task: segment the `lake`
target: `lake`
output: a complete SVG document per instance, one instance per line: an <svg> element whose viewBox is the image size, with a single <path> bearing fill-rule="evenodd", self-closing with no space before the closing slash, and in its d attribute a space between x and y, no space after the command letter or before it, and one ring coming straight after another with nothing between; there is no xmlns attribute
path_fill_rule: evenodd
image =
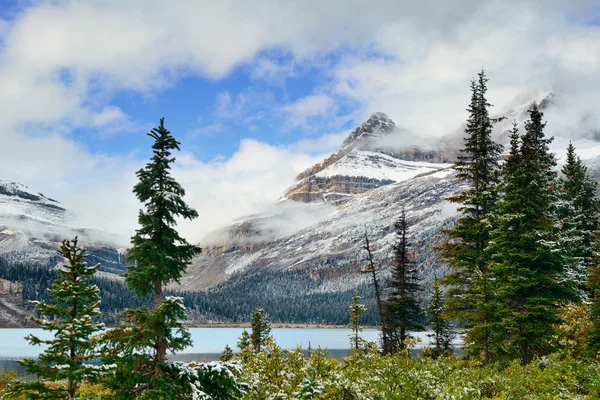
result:
<svg viewBox="0 0 600 400"><path fill-rule="evenodd" d="M341 358L349 353L350 345L349 337L351 329L303 328L273 328L271 332L279 346L285 349L295 349L298 345L304 350L308 350L309 344L314 350L318 347L327 348L331 353L332 357ZM181 361L189 361L193 360L206 361L216 360L227 344L235 351L237 342L244 328L189 328L193 344L182 352L168 358ZM19 367L16 360L26 358L36 358L43 350L44 346L30 346L24 337L29 334L33 334L43 339L52 338L52 333L46 332L40 329L27 328L19 329L6 328L0 330L0 373L16 370L19 376L24 376L24 369ZM364 339L374 341L379 341L380 332L374 329L364 329L360 336ZM429 344L428 332L418 332L413 334L422 340L416 345L417 349Z"/></svg>

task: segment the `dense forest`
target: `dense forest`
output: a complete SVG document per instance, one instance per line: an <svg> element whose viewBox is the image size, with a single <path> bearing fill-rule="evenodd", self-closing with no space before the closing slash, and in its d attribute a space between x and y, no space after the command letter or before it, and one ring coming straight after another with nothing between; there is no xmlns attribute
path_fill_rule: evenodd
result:
<svg viewBox="0 0 600 400"><path fill-rule="evenodd" d="M352 292L319 292L319 286L302 271L258 273L244 276L235 277L225 285L221 285L204 292L166 291L168 295L181 296L189 313L189 323L247 322L255 308L260 305L266 310L273 322L282 323L317 324L335 324L342 325L347 323L346 309L352 298ZM21 306L32 308L29 301L50 299L47 290L58 276L54 269L44 266L34 266L10 263L0 258L0 278L19 284L14 286L15 293L21 293ZM103 313L97 318L111 327L119 322L118 314L125 309L151 305L151 296L140 297L130 290L122 279L96 276L90 281L99 288L101 302L100 309ZM364 325L376 325L379 318L377 314L371 286L365 285L359 289L368 309L362 320ZM267 291L261 289L268 285L273 290ZM290 298L290 293L298 294Z"/></svg>

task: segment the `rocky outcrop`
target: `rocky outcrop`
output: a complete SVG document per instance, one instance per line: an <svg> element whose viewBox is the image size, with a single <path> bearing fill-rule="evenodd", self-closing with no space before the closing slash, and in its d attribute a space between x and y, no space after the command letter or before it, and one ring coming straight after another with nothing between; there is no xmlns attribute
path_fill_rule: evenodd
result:
<svg viewBox="0 0 600 400"><path fill-rule="evenodd" d="M370 190L395 182L390 179L383 180L367 177L337 176L327 177L311 176L303 180L296 185L293 190L289 191L285 196L291 200L302 202L307 202L324 201L335 204L348 200L351 196L364 193Z"/></svg>
<svg viewBox="0 0 600 400"><path fill-rule="evenodd" d="M284 194L283 198L304 203L321 202L340 204L355 196L380 187L414 177L414 162L447 163L454 159L456 152L450 151L427 150L415 147L404 147L394 148L381 141L393 133L410 134L404 131L396 131L396 124L383 113L374 113L370 118L352 132L344 141L340 149L329 157L298 175L297 183ZM428 165L432 169L444 167L440 165Z"/></svg>

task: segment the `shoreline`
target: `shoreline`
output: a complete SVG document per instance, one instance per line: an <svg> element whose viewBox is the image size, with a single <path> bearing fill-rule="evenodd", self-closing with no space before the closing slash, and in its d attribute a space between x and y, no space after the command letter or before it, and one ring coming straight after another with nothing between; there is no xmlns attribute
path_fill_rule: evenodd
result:
<svg viewBox="0 0 600 400"><path fill-rule="evenodd" d="M276 329L350 329L349 325L338 325L316 324L303 324L281 323L270 323L271 328ZM208 323L204 324L184 323L184 328L245 328L250 329L250 323ZM0 329L34 329L40 327L32 326L24 327L6 326L0 326ZM365 325L360 327L367 330L376 330L380 328L377 326L369 326ZM107 328L112 328L115 326L107 326Z"/></svg>
<svg viewBox="0 0 600 400"><path fill-rule="evenodd" d="M349 325L338 325L316 324L303 324L281 323L270 323L270 327L276 329L350 329ZM187 328L250 328L250 323L218 323L196 324L183 324ZM378 326L365 326L361 326L362 329L378 329Z"/></svg>

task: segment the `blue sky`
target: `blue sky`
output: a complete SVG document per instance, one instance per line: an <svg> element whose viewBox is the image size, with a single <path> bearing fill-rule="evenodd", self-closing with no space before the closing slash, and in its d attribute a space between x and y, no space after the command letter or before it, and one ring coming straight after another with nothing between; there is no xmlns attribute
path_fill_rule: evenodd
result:
<svg viewBox="0 0 600 400"><path fill-rule="evenodd" d="M88 0L0 1L0 109L3 170L1 178L19 181L65 203L77 217L72 223L128 235L134 228L137 202L131 193L136 171L149 156L151 142L145 135L164 115L167 126L183 144L174 172L187 189L189 202L200 210L210 210L199 224L184 226L185 233L194 240L240 216L268 209L303 170L334 152L348 132L376 111L385 112L415 140L454 133L464 119L469 79L483 66L489 71L491 100L499 110L549 90L560 92L565 101L564 124L588 115L600 92L600 20L597 2L591 1L466 1L446 6L437 1L345 0L286 2L271 0L232 1Z"/></svg>

